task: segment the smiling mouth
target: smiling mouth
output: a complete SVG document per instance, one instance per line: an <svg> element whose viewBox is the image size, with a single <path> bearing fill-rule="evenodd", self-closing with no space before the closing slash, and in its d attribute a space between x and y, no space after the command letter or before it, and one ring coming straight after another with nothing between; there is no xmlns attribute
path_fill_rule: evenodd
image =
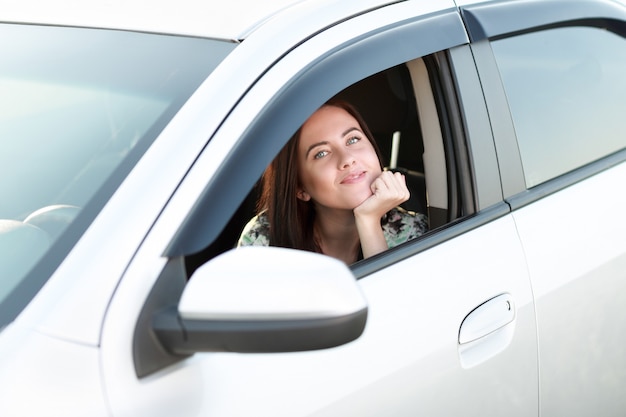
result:
<svg viewBox="0 0 626 417"><path fill-rule="evenodd" d="M351 184L359 182L364 178L365 178L366 173L365 171L361 171L356 173L351 174L344 178L341 182L341 184Z"/></svg>

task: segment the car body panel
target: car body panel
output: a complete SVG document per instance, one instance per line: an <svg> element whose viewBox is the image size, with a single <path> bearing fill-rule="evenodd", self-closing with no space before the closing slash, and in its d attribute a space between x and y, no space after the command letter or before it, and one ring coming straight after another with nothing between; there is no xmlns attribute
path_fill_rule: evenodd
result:
<svg viewBox="0 0 626 417"><path fill-rule="evenodd" d="M103 384L98 349L91 346L82 345L50 337L28 329L24 329L17 326L9 326L3 330L0 340L0 354L3 359L0 363L0 378L2 389L2 400L0 404L0 414L7 416L49 415L80 416L88 415L96 417L110 416L106 394Z"/></svg>
<svg viewBox="0 0 626 417"><path fill-rule="evenodd" d="M283 355L267 354L200 353L142 379L136 378L129 353L134 327L125 304L149 290L150 286L139 272L153 263L148 252L152 238L148 240L121 284L105 324L102 349L104 375L114 415L155 414L162 405L155 398L168 402L177 395L190 395L195 400L186 402L180 414L197 407L197 415L233 415L253 412L258 415L345 415L348 409L364 415L376 415L392 409L396 415L422 413L445 416L461 411L485 415L505 408L515 415L527 415L537 410L534 310L527 271L511 217L507 216L432 249L359 280L369 306L368 324L363 335L356 341L337 348ZM517 305L516 318L511 327L511 336L503 347L492 343L490 337L484 338L475 348L482 351L482 360L467 369L462 366L458 344L459 330L465 316L481 303L507 290ZM232 389L246 393L246 401L232 401ZM135 399L135 410L126 409L128 395ZM446 262L451 253L459 262ZM476 286L474 277L481 277L482 285ZM467 386L481 387L468 392Z"/></svg>
<svg viewBox="0 0 626 417"><path fill-rule="evenodd" d="M7 22L48 24L53 25L104 28L183 35L235 40L243 39L252 31L274 16L291 7L301 8L307 6L303 0L274 0L270 2L260 2L252 0L239 0L229 3L227 8L222 2L201 2L194 0L185 0L174 3L166 1L151 1L143 0L128 2L122 0L106 1L92 1L88 5L80 1L68 0L52 3L40 0L24 1L3 0L0 4L4 11L1 20ZM366 2L327 2L328 7L342 13L356 13L385 5L388 1L371 0Z"/></svg>
<svg viewBox="0 0 626 417"><path fill-rule="evenodd" d="M525 190L514 128L489 41L491 37L550 23L555 19L579 19L598 9L598 18L624 18L625 10L609 0L491 1L476 0L347 2L339 0L256 2L249 9L187 1L182 3L113 1L87 7L76 0L60 4L3 1L8 11L0 21L88 26L228 39L237 45L175 115L126 178L63 262L21 314L0 332L0 415L182 416L304 416L455 415L498 416L623 414L626 361L623 346L626 259L623 185L626 178L625 151L535 189ZM169 263L212 242L202 227L196 242L186 234L203 214L218 234L255 179L294 129L327 95L378 70L432 53L449 67L464 143L469 149L476 212L409 243L351 267L355 282L368 303L367 322L363 336L339 347L304 352L270 353L200 352L189 356L173 356L171 363L138 377L136 337L145 308ZM439 22L451 23L452 32L392 49L388 40L422 24L434 32ZM390 50L374 57L362 52L372 46ZM148 332L163 355L169 355L154 334ZM272 274L272 265L258 265L265 274ZM324 78L336 64L336 78Z"/></svg>
<svg viewBox="0 0 626 417"><path fill-rule="evenodd" d="M622 212L626 199L621 189L626 178L626 163L621 164L517 210L513 214L528 261L536 301L539 342L541 403L542 415L564 415L581 416L588 415L601 407L603 415L620 415L626 406L622 383L626 377L626 359L622 340L626 319L622 308L626 300L626 249L624 245L626 226ZM581 195L585 200L594 202L592 210L582 209ZM574 362L577 366L563 366Z"/></svg>
<svg viewBox="0 0 626 417"><path fill-rule="evenodd" d="M623 350L620 346L626 322L620 308L624 303L626 249L623 238L626 226L619 209L624 203L623 193L618 192L626 178L624 150L619 151L534 187L526 187L514 127L509 118L496 117L497 122L503 128L495 135L502 175L504 196L510 205L527 258L537 310L541 415L588 415L601 408L604 415L622 415L625 404L622 396L625 366ZM474 39L486 39L472 44L490 111L507 107L506 97L487 38L503 37L516 32L546 26L548 20L551 26L589 26L624 34L625 9L613 1L595 2L577 2L572 8L559 7L560 2L492 3L465 10L481 28L470 35ZM518 7L526 9L522 14Z"/></svg>

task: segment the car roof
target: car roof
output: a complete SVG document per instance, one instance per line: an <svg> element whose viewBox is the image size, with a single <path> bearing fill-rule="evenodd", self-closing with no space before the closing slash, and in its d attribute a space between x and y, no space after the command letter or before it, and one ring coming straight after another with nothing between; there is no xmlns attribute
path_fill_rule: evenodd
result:
<svg viewBox="0 0 626 417"><path fill-rule="evenodd" d="M301 8L305 17L307 9L340 8L350 3L349 14L354 14L356 4L362 11L398 2L393 0L361 0L354 2L339 0L231 0L227 2L211 0L28 0L0 0L0 22L7 22L104 28L185 35L232 40L242 40L256 28L276 15L290 8Z"/></svg>

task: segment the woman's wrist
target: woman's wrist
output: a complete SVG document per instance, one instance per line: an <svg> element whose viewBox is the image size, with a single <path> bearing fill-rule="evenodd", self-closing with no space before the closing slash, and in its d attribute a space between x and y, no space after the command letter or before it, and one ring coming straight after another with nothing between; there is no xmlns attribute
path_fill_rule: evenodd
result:
<svg viewBox="0 0 626 417"><path fill-rule="evenodd" d="M356 225L360 240L363 257L366 258L377 254L389 248L388 247L380 221L381 215L380 217L369 215L359 215L355 213L355 217Z"/></svg>

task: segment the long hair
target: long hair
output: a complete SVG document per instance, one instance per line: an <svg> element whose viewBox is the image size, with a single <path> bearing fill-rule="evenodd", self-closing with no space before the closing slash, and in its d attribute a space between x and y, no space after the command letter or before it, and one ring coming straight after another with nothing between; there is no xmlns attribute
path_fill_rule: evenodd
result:
<svg viewBox="0 0 626 417"><path fill-rule="evenodd" d="M315 240L313 228L315 219L315 208L312 200L302 201L296 195L297 191L300 186L298 149L302 128L299 128L264 172L262 179L262 190L257 206L258 213L266 211L270 226L270 234L269 239L270 245L317 252L321 253L321 249ZM332 99L322 106L333 106L343 109L356 119L361 129L374 148L382 167L382 159L380 151L373 136L362 117L352 105L344 101Z"/></svg>

